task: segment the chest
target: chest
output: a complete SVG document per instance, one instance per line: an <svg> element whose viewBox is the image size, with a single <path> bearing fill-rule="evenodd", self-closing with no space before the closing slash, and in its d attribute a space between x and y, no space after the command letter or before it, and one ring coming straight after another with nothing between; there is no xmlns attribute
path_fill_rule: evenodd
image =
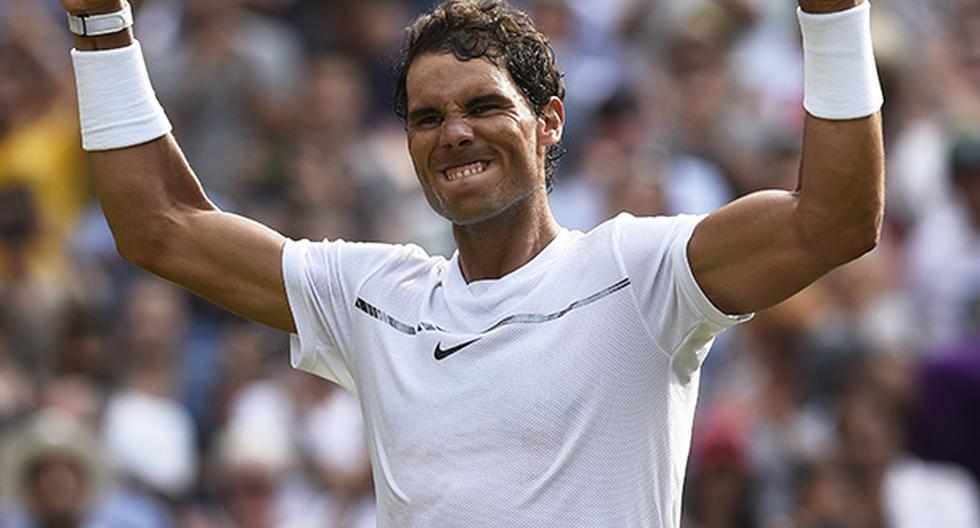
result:
<svg viewBox="0 0 980 528"><path fill-rule="evenodd" d="M358 352L355 370L368 425L388 446L416 459L443 458L447 452L457 452L469 460L505 450L528 454L538 451L553 451L590 428L601 428L604 421L629 421L632 413L649 411L658 407L657 386L662 387L667 361L650 340L636 314L627 285L600 295L577 297L552 309L516 309L472 331L448 330L449 324L435 319L407 322L378 310L365 312L358 322L369 346Z"/></svg>

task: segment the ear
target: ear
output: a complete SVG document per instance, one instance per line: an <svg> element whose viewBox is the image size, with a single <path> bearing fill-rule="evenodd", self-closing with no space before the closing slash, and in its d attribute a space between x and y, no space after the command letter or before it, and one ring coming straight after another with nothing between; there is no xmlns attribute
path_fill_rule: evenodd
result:
<svg viewBox="0 0 980 528"><path fill-rule="evenodd" d="M563 102L558 97L551 97L538 116L538 145L544 149L560 142L562 137L565 115Z"/></svg>

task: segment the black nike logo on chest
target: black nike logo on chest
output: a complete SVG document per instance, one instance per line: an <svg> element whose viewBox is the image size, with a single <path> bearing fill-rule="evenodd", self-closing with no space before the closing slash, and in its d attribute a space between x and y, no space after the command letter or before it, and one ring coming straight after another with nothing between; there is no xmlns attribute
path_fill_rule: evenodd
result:
<svg viewBox="0 0 980 528"><path fill-rule="evenodd" d="M534 325L548 323L562 318L573 311L595 303L629 286L631 280L626 277L592 294L574 301L557 311L542 313L516 313L507 316L479 332L474 332L480 336L447 349L441 348L441 342L435 347L434 356L436 360L442 360L481 339L487 334L501 327L513 325ZM358 296L354 306L369 317L387 325L394 330L404 335L411 336L417 336L430 332L448 332L438 325L431 322L422 321L412 325L404 322Z"/></svg>
<svg viewBox="0 0 980 528"><path fill-rule="evenodd" d="M446 349L441 349L441 342L436 345L434 352L434 356L436 360L442 360L483 338L481 336Z"/></svg>

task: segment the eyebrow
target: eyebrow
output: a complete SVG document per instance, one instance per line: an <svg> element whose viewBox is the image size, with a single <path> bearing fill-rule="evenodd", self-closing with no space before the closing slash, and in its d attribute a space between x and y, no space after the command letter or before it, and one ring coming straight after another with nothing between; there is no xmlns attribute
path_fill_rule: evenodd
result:
<svg viewBox="0 0 980 528"><path fill-rule="evenodd" d="M492 103L501 104L509 104L511 100L502 94L496 92L492 92L474 98L467 101L466 106L468 108L472 108L484 104Z"/></svg>

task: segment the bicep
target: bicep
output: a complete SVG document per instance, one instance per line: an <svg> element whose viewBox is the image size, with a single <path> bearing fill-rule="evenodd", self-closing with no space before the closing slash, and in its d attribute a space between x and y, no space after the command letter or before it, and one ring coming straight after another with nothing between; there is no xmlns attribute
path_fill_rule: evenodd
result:
<svg viewBox="0 0 980 528"><path fill-rule="evenodd" d="M797 194L789 191L770 190L757 192L741 198L710 214L695 228L687 248L689 261L695 278L707 297L723 312L733 314L754 312L775 305L801 290L832 269L834 264L823 259L813 250L799 216L799 199Z"/></svg>
<svg viewBox="0 0 980 528"><path fill-rule="evenodd" d="M180 218L174 221L159 255L148 268L153 272L237 314L260 323L289 332L295 331L295 326L288 302L282 272L282 252L286 239L276 231L250 219L217 210L192 210L180 214Z"/></svg>

